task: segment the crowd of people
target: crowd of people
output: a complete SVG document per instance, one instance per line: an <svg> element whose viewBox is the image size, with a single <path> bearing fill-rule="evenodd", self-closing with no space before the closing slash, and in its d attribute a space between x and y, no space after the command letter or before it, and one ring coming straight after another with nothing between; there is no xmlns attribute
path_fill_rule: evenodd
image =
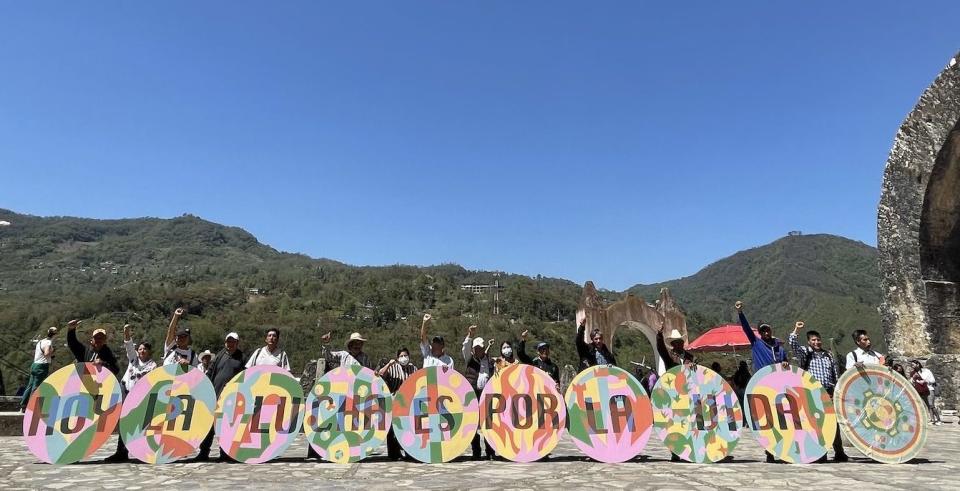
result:
<svg viewBox="0 0 960 491"><path fill-rule="evenodd" d="M274 327L266 330L264 343L247 356L242 352L240 335L233 331L225 335L223 347L215 354L208 350L196 353L189 330L178 325L185 311L180 307L174 311L167 329L161 358L154 360L152 344L145 341L134 342L133 325L123 327L123 344L127 361L125 370L121 373L120 364L107 343L107 331L102 328L94 328L86 344L79 341L76 330L83 323L75 319L67 323L67 345L76 362L93 362L119 376L124 395L144 376L157 367L176 364L203 370L213 384L217 398L232 378L247 368L260 365L273 365L290 371L289 356L280 346L280 330ZM868 364L887 365L886 357L872 349L869 334L861 329L851 334L857 347L846 355L842 366L832 353L824 348L820 333L814 330L806 330L806 344L800 344L798 332L805 327L803 322L797 322L786 343L773 336L773 326L761 322L755 334L743 311L743 304L737 301L735 306L740 323L750 344L754 372L770 365L790 366L787 345L798 364L820 382L831 396L842 371ZM526 351L530 332L524 329L516 343L506 339L500 344L498 353L489 353L495 341L478 336L478 326L470 325L461 344L462 373L478 396L490 379L506 367L520 363L534 366L549 374L560 391L560 368L551 358L550 344L544 341L536 343L534 357ZM340 366L360 365L372 369L394 393L417 368L405 346L397 349L394 357L375 366L364 349L366 338L356 331L348 337L344 350L330 349L332 332L322 336L322 358ZM587 338L585 319L578 323L575 340L580 370L599 365L617 365L616 357L604 341L601 330L593 330ZM22 395L21 410L25 410L31 394L46 378L56 350L53 340L59 332L58 327L49 327L44 338L37 342L29 380ZM694 354L686 349L683 335L674 328L668 332L660 325L655 347L666 369L697 363ZM932 424L942 424L935 402L936 380L933 374L917 360L909 362L910 374L897 362L891 367L912 383L929 408ZM455 367L454 359L447 353L444 336L429 336L433 316L425 313L420 330L420 349L423 367ZM742 402L751 374L746 361L740 361L737 371L727 379ZM472 443L472 455L475 460L496 458L493 449L478 434ZM407 458L391 428L387 439L388 457L397 460ZM214 434L213 428L201 443L196 460L209 460ZM655 386L659 372L650 368L640 375L643 387L649 392ZM119 439L117 451L106 460L115 462L127 461L128 457L123 441ZM834 442L835 460L841 462L847 460L838 431ZM231 460L221 451L219 460ZM311 448L308 457L319 458ZM767 462L776 461L768 452ZM719 363L711 367L719 373Z"/></svg>

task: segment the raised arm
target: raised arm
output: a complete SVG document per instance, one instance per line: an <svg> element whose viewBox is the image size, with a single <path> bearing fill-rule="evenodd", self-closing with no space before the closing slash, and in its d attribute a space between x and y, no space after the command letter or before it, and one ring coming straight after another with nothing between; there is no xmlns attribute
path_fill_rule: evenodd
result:
<svg viewBox="0 0 960 491"><path fill-rule="evenodd" d="M520 340L517 347L517 357L520 362L526 364L532 364L532 359L528 355L526 351L526 342L529 332L528 330L524 330L520 336Z"/></svg>
<svg viewBox="0 0 960 491"><path fill-rule="evenodd" d="M673 359L665 343L663 334L664 326L665 325L661 324L656 336L656 348L660 357L667 362L673 361Z"/></svg>
<svg viewBox="0 0 960 491"><path fill-rule="evenodd" d="M132 340L132 327L129 323L123 326L124 346L126 353L128 361L134 360L138 356L135 349L134 344Z"/></svg>
<svg viewBox="0 0 960 491"><path fill-rule="evenodd" d="M737 301L735 305L742 328L749 342L753 345L757 339L750 325L742 311L742 301Z"/></svg>
<svg viewBox="0 0 960 491"><path fill-rule="evenodd" d="M472 325L468 327L468 332L462 344L461 353L465 362L469 361L471 357L472 345L473 338L474 338L476 333L477 327L476 325Z"/></svg>
<svg viewBox="0 0 960 491"><path fill-rule="evenodd" d="M67 325L67 344L76 361L82 363L87 361L85 358L85 347L81 344L77 338L76 331L77 327L83 322L76 320L71 320Z"/></svg>
<svg viewBox="0 0 960 491"><path fill-rule="evenodd" d="M184 308L177 308L174 313L169 324L164 344L164 348L168 349L175 343L177 327L181 317L184 313Z"/></svg>
<svg viewBox="0 0 960 491"><path fill-rule="evenodd" d="M428 336L427 332L428 328L432 320L432 316L428 313L424 313L423 319L420 331L420 336L421 344L428 344Z"/></svg>
<svg viewBox="0 0 960 491"><path fill-rule="evenodd" d="M583 339L586 327L586 318L584 318L579 325L577 331L575 342L578 353L581 357L581 358L589 354L589 349L586 343Z"/></svg>
<svg viewBox="0 0 960 491"><path fill-rule="evenodd" d="M804 324L802 321L797 321L794 329L788 337L788 341L791 348L800 365L803 366L806 364L807 352L799 343L798 338L798 333L799 329L803 328Z"/></svg>

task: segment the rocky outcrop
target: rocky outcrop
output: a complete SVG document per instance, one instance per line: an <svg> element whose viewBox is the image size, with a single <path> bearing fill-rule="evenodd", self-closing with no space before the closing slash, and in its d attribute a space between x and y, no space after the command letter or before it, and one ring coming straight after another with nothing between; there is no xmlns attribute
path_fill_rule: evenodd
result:
<svg viewBox="0 0 960 491"><path fill-rule="evenodd" d="M923 94L918 103L900 127L886 165L878 214L878 245L883 299L880 310L885 336L892 355L899 357L927 359L928 365L939 379L940 391L946 406L957 407L960 378L960 54L957 55Z"/></svg>

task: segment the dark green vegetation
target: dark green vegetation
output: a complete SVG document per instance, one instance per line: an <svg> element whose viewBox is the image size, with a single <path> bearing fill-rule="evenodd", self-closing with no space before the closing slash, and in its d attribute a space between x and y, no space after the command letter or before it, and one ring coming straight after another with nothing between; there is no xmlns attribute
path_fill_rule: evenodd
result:
<svg viewBox="0 0 960 491"><path fill-rule="evenodd" d="M332 330L334 347L341 348L350 332L359 331L370 339L365 350L376 359L393 357L397 347L406 346L419 364L418 335L421 315L428 311L437 318L432 333L446 336L449 352L459 361L460 344L469 324L479 324L481 337L516 340L525 328L531 331L530 354L537 340L549 340L560 364L574 364L573 321L581 287L567 280L468 270L456 265L360 267L276 251L241 229L215 224L189 215L171 219L98 220L57 217L41 218L0 210L0 219L13 225L0 227L0 364L8 392L14 392L33 355L33 340L50 325L64 326L70 318L84 319L81 338L95 326L107 327L112 348L120 355L123 323L135 325L134 337L160 344L172 310L181 305L189 311L182 324L192 329L195 348L218 350L227 331L239 331L247 354L263 343L265 326L278 326L296 373L320 351L320 336ZM689 313L691 329L698 332L719 320L728 320L733 300L743 297L750 314L783 325L801 316L812 326L830 325L846 331L857 325L877 330L875 251L867 246L832 236L792 237L721 260L694 276L667 283ZM624 366L649 354L650 348L640 334L623 332L616 341L615 352ZM499 302L500 315L495 315L492 292L476 293L459 288L467 284L490 285L497 281L503 286ZM55 368L71 361L60 334ZM647 298L655 298L660 285L633 288ZM602 292L609 300L618 298L620 293Z"/></svg>

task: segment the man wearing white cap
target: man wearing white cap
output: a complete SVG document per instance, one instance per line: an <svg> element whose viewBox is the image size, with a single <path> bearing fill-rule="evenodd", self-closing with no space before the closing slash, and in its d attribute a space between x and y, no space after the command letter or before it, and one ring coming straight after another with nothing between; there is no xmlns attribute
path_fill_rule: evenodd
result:
<svg viewBox="0 0 960 491"><path fill-rule="evenodd" d="M224 347L211 362L206 374L214 386L218 400L223 389L233 377L244 370L244 356L239 347L239 335L235 332L230 332L225 336ZM205 461L209 459L209 455L215 433L213 427L201 443L196 461ZM230 459L221 451L219 460L224 461Z"/></svg>
<svg viewBox="0 0 960 491"><path fill-rule="evenodd" d="M332 358L339 360L339 366L346 366L358 364L372 369L368 355L362 351L366 339L362 337L360 333L354 331L350 336L346 345L348 350L329 351L328 356L323 356L328 360ZM326 344L330 343L332 333L329 332L321 337L321 341L324 345L324 351L328 350Z"/></svg>
<svg viewBox="0 0 960 491"><path fill-rule="evenodd" d="M493 364L487 352L493 341L491 338L486 344L482 337L476 337L477 325L468 326L468 332L462 344L462 355L466 364L463 374L473 388L478 399L479 399L485 385L492 374ZM471 444L473 460L481 460L481 447L480 443L483 439L478 431ZM492 460L495 455L490 445L486 442L486 457Z"/></svg>

